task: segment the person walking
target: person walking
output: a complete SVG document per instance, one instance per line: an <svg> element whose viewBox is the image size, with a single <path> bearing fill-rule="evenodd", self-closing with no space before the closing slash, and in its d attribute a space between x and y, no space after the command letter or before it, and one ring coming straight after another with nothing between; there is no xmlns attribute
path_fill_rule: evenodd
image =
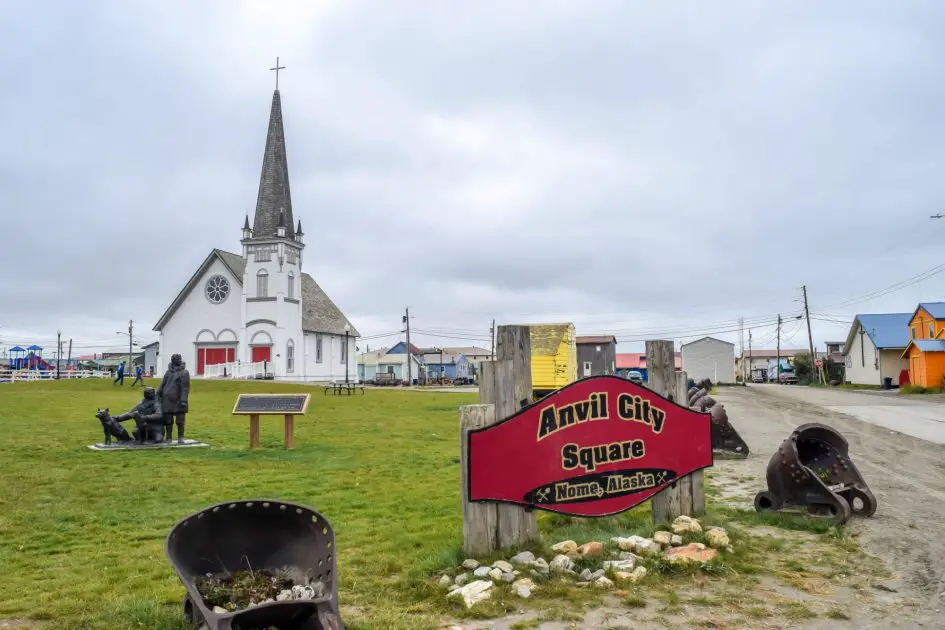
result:
<svg viewBox="0 0 945 630"><path fill-rule="evenodd" d="M144 383L143 379L144 371L142 366L137 366L135 374L135 379L132 384L133 387L140 382L142 387L144 387Z"/></svg>
<svg viewBox="0 0 945 630"><path fill-rule="evenodd" d="M118 384L123 386L124 375L124 371L125 365L123 360L119 365L117 370L117 374L115 380L113 381L113 385Z"/></svg>

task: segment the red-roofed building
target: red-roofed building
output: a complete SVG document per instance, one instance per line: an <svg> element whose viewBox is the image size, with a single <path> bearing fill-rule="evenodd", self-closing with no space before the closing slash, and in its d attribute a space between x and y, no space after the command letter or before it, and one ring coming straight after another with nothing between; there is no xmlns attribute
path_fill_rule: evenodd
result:
<svg viewBox="0 0 945 630"><path fill-rule="evenodd" d="M641 373L644 381L647 381L647 366L645 353L619 353L616 355L617 375L625 377L629 371L637 371ZM675 369L680 370L682 367L681 352L675 352Z"/></svg>

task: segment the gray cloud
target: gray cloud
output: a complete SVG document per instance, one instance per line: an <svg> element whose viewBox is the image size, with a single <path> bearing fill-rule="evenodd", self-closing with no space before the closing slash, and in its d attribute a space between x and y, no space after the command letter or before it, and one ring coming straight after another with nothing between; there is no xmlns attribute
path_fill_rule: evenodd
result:
<svg viewBox="0 0 945 630"><path fill-rule="evenodd" d="M229 3L104 2L75 6L45 1L7 11L0 27L0 133L0 222L7 265L0 266L0 343L53 336L57 328L91 346L112 338L132 317L147 331L212 246L236 250L244 214L253 210L273 76L266 70L277 53L287 67L281 83L295 210L307 231L306 267L367 336L397 331L404 305L413 307L416 328L482 342L493 317L501 323L569 318L585 331L615 331L628 340L662 332L679 338L711 331L730 340L739 315L758 322L757 336L771 336L768 314L797 312L800 284L808 284L814 309L842 321L858 311L911 310L918 299L945 299L945 274L863 304L826 307L905 279L942 262L938 245L945 226L926 217L940 210L945 58L941 38L945 9L936 2L858 3L858 9L782 2L677 3L573 2L382 3L330 2ZM814 320L816 340L844 337L846 324ZM786 344L804 345L804 329ZM431 334L421 342L447 343Z"/></svg>

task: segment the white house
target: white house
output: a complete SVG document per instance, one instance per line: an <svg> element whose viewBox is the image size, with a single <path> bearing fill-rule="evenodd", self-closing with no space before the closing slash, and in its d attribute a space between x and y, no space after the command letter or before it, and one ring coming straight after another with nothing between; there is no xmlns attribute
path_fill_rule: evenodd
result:
<svg viewBox="0 0 945 630"><path fill-rule="evenodd" d="M310 381L357 380L359 371L352 360L350 367L346 358L354 356L358 332L311 276L303 271L305 244L300 220L295 224L290 192L280 93L277 88L273 96L254 218L251 228L248 215L243 224L240 254L213 248L168 307L153 329L159 333L158 374L164 371L172 355L179 352L193 374L241 374L259 366L278 379Z"/></svg>
<svg viewBox="0 0 945 630"><path fill-rule="evenodd" d="M710 337L706 337L681 345L681 353L682 369L686 371L688 378L698 381L706 378L711 379L713 383L735 383L735 361L734 344L729 342Z"/></svg>
<svg viewBox="0 0 945 630"><path fill-rule="evenodd" d="M845 371L844 381L855 384L882 385L884 376L892 378L894 384L898 384L901 371L908 368L908 360L901 357L910 340L909 324L913 313L891 313L889 314L858 314L853 321L843 348Z"/></svg>

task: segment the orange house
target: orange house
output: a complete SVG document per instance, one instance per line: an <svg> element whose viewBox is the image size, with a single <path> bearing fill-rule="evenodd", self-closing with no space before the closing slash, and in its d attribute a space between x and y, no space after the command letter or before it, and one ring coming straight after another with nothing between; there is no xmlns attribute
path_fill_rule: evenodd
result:
<svg viewBox="0 0 945 630"><path fill-rule="evenodd" d="M910 341L902 356L908 359L911 384L933 388L945 387L945 302L923 303L918 305L909 323Z"/></svg>

